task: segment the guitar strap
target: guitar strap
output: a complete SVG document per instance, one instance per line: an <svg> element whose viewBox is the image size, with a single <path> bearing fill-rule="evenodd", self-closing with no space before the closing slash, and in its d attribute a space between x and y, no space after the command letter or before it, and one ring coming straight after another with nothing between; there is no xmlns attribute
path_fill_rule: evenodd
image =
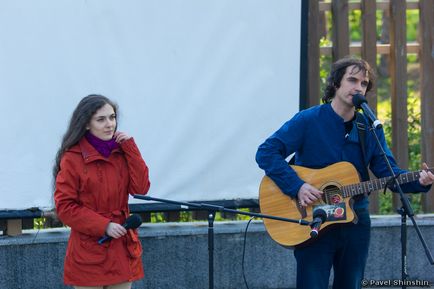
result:
<svg viewBox="0 0 434 289"><path fill-rule="evenodd" d="M288 162L289 165L295 165L295 152Z"/></svg>
<svg viewBox="0 0 434 289"><path fill-rule="evenodd" d="M363 162L365 164L367 164L366 159L367 161L366 154L366 146L365 148L366 139L365 141L367 126L365 120L364 122L364 117L361 113L357 112L356 113L356 119L355 123L357 128L360 144L362 152ZM369 179L369 174L368 170L366 166L364 166L365 172L368 177L368 181Z"/></svg>

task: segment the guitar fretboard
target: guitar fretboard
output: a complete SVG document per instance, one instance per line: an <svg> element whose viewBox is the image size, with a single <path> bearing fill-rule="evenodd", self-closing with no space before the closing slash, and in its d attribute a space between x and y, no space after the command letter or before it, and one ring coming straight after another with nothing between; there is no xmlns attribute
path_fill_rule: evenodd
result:
<svg viewBox="0 0 434 289"><path fill-rule="evenodd" d="M382 178L363 182L357 184L347 185L342 187L342 192L344 197L351 197L357 195L363 194L379 190L384 189L392 177L386 177ZM415 181L419 179L421 171L414 171L416 172L411 172L400 174L397 178L399 185ZM433 172L433 169L428 169L432 172Z"/></svg>

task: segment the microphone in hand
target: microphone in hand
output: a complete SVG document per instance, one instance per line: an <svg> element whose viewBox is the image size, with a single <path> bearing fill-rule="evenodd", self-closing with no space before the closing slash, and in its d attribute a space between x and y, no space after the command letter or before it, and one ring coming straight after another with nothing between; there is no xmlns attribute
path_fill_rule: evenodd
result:
<svg viewBox="0 0 434 289"><path fill-rule="evenodd" d="M127 218L124 224L122 225L126 230L131 229L135 229L139 227L141 225L142 221L141 217L135 213ZM112 237L106 235L106 236L103 237L99 239L98 244L101 244L107 241L112 239Z"/></svg>
<svg viewBox="0 0 434 289"><path fill-rule="evenodd" d="M322 224L327 220L327 214L325 210L320 208L313 211L313 220L310 224L311 229L311 233L310 234L311 238L316 238L318 235L318 233Z"/></svg>
<svg viewBox="0 0 434 289"><path fill-rule="evenodd" d="M352 101L356 109L362 109L364 113L368 118L373 127L373 128L378 129L376 128L381 128L382 126L381 122L377 119L374 113L368 105L366 98L361 94L357 93L353 95Z"/></svg>

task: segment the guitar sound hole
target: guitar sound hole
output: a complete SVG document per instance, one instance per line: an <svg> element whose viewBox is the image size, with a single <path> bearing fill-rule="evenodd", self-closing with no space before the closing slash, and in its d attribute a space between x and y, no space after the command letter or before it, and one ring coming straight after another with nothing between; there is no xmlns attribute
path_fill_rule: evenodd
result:
<svg viewBox="0 0 434 289"><path fill-rule="evenodd" d="M327 185L329 186L325 186L322 190L324 193L322 198L325 203L330 205L335 204L341 203L343 200L343 199L340 188L335 185Z"/></svg>

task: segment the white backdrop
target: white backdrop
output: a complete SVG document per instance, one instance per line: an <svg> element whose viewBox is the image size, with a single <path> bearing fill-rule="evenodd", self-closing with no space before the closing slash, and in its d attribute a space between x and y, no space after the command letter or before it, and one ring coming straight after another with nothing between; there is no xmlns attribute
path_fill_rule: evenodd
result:
<svg viewBox="0 0 434 289"><path fill-rule="evenodd" d="M134 136L150 169L151 185L150 196L186 201L257 198L259 183L263 174L254 161L257 146L298 110L299 88L301 1L275 0L131 0L124 1L105 0L2 0L0 12L0 122L2 137L0 143L0 209L50 208L52 204L51 173L54 158L72 111L82 97L92 93L104 94L120 105L120 129Z"/></svg>

